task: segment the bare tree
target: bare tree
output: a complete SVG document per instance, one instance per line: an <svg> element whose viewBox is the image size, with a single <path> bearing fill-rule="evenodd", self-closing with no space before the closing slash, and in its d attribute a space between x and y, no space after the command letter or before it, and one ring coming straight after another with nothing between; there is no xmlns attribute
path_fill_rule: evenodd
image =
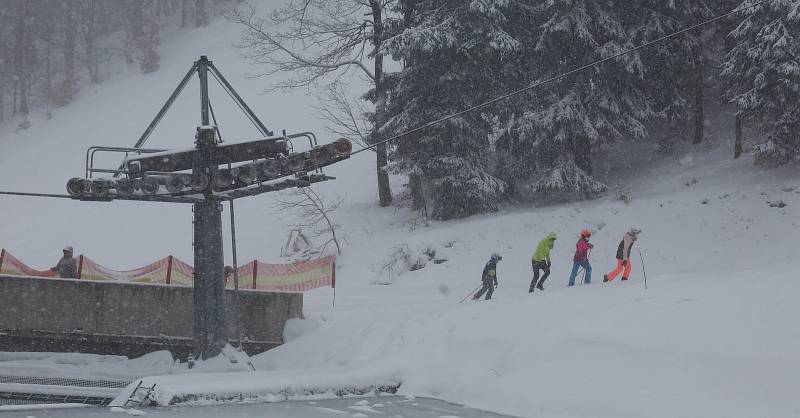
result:
<svg viewBox="0 0 800 418"><path fill-rule="evenodd" d="M364 147L368 146L370 126L368 120L369 112L363 102L355 102L351 100L341 83L337 81L326 87L323 93L317 96L320 101L320 105L316 106L317 112L326 123L326 127L330 133L340 137L346 138Z"/></svg>
<svg viewBox="0 0 800 418"><path fill-rule="evenodd" d="M289 192L284 192L277 195L273 207L276 213L290 213L296 216L296 221L291 226L297 229L311 231L308 235L311 239L323 237L327 239L321 244L317 244L315 250L322 255L330 244L334 244L338 255L341 255L340 239L337 235L338 226L333 221L331 216L341 205L343 198L327 202L315 191L310 187L302 187Z"/></svg>
<svg viewBox="0 0 800 418"><path fill-rule="evenodd" d="M231 20L246 26L246 31L241 45L254 63L264 66L265 70L257 75L266 76L281 73L290 74L289 78L275 84L276 88L316 87L338 81L353 71L358 72L372 84L373 90L367 95L374 106L372 124L366 136L371 144L376 144L376 167L380 206L390 206L392 198L387 171L388 156L386 144L381 143L381 129L386 119L387 86L383 66L385 31L385 10L397 0L288 0L284 8L278 10L268 19L257 17L253 8L246 11L237 10L230 14ZM371 59L372 67L367 67Z"/></svg>

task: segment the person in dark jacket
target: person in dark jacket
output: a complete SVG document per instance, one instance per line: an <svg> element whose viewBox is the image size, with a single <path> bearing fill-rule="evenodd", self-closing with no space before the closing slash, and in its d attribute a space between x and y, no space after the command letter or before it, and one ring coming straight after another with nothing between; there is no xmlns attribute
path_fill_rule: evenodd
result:
<svg viewBox="0 0 800 418"><path fill-rule="evenodd" d="M496 271L498 261L502 260L502 258L499 254L495 253L491 255L490 259L485 266L482 275L482 287L473 297L474 300L478 300L485 293L486 295L485 300L490 300L494 290L498 283Z"/></svg>
<svg viewBox="0 0 800 418"><path fill-rule="evenodd" d="M617 261L617 268L604 276L603 283L614 280L622 271L622 281L628 280L632 267L630 257L631 250L641 231L633 227L630 231L625 233L621 242L619 243L616 255Z"/></svg>
<svg viewBox="0 0 800 418"><path fill-rule="evenodd" d="M68 278L73 279L77 277L77 263L73 255L73 249L71 246L67 246L62 250L63 256L55 267L54 267L49 270L58 272L59 278Z"/></svg>
<svg viewBox="0 0 800 418"><path fill-rule="evenodd" d="M584 268L585 271L584 284L589 284L591 281L591 275L592 269L588 259L588 252L593 248L593 244L589 243L589 240L591 236L591 231L587 229L583 229L580 238L576 244L576 251L573 260L574 264L569 279L568 286L573 286L580 267Z"/></svg>

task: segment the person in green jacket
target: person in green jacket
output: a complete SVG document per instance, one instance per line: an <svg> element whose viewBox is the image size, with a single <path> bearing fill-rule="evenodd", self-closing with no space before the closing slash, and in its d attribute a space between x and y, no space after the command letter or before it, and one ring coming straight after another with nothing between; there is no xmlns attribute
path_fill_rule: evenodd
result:
<svg viewBox="0 0 800 418"><path fill-rule="evenodd" d="M538 245L537 248L532 257L532 266L534 273L533 279L529 288L529 293L533 293L535 288L543 290L543 284L550 274L550 265L551 267L550 252L553 247L557 237L554 232L550 232ZM543 274L540 280L539 276L539 270L542 270Z"/></svg>

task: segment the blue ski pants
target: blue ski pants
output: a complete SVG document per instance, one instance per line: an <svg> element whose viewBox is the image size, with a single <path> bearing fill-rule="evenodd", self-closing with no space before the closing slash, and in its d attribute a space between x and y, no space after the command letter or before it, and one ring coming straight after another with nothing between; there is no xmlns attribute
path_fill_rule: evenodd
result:
<svg viewBox="0 0 800 418"><path fill-rule="evenodd" d="M583 261L575 261L570 275L569 280L568 286L573 286L575 283L575 279L578 273L580 267L584 268L586 272L584 280L584 284L589 284L591 281L591 275L592 269L587 259Z"/></svg>

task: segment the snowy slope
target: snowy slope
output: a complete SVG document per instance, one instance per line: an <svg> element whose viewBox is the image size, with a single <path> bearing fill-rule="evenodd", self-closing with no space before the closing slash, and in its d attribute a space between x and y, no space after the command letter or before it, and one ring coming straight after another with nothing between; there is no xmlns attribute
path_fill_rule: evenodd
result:
<svg viewBox="0 0 800 418"><path fill-rule="evenodd" d="M402 378L401 393L436 397L480 408L522 416L565 417L800 417L800 406L793 391L800 385L800 332L796 326L798 283L792 271L798 252L794 237L799 233L800 179L796 166L770 171L757 170L748 160L730 161L730 138L724 130L716 130L715 145L681 150L671 159L654 163L647 158L649 151L628 143L612 151L598 170L608 183L623 182L634 198L628 205L611 197L590 202L539 208L520 206L505 208L502 213L413 227L414 214L405 208L377 208L372 154L364 153L327 171L340 179L317 187L327 197L347 196L336 217L348 244L338 261L336 307L329 288L306 294L306 320L289 323L285 345L256 357L253 362L266 381L275 370L295 384L294 375L306 376L313 382L329 382L331 376ZM218 20L208 28L183 32L163 43L161 71L144 77L133 70L84 92L74 104L56 111L52 120L35 119L31 129L16 134L0 126L0 189L61 193L67 178L82 174L84 148L92 144L132 145L190 64L201 54L208 54L272 130L323 132L311 106L313 100L303 95L259 95L266 81L244 77L253 70L232 47L240 29ZM189 207L140 203L92 203L0 197L0 245L39 269L54 264L65 243L112 268L138 267L169 253L191 262L191 223ZM290 221L270 210L271 197L263 196L236 203L240 260L276 260ZM190 88L147 145L154 147L188 147L198 120L196 92ZM384 260L402 243L419 255L429 247L447 261L398 276L391 285L378 285ZM586 226L594 230L593 285L565 289L577 232ZM610 269L621 234L633 225L645 230L635 248L632 281L601 286L602 274ZM545 293L529 295L530 255L537 242L552 230L560 237L552 254L554 268ZM505 257L498 268L500 284L493 302L457 302L478 284L484 263L495 250ZM223 134L230 142L255 138L255 131L227 105L219 91L211 91ZM164 383L191 388L192 377L170 376ZM638 249L646 260L649 289L644 291ZM236 375L220 375L218 384L242 379ZM786 208L770 207L776 201L786 202ZM396 192L404 179L394 178Z"/></svg>
<svg viewBox="0 0 800 418"><path fill-rule="evenodd" d="M694 158L703 162L697 166L688 163L683 172L663 175L629 204L609 200L475 218L381 237L386 246L399 239L418 247L455 242L452 247L439 250L450 261L405 274L393 286L367 286L375 271L350 275L349 263L339 277L359 277L360 284L343 279L334 310L324 300L307 302L308 321L296 322L287 334L296 337L283 346L259 356L254 362L259 369L312 370L325 366L404 370L402 392L423 396L433 396L479 408L523 416L562 417L783 417L800 415L800 406L793 391L800 383L800 334L796 325L798 284L791 269L798 250L792 239L798 230L798 177L789 171L762 173L743 162L716 162L712 151ZM620 233L633 224L645 229L636 247L646 257L649 289L643 289L641 266L637 250L631 282L601 285L602 274L610 270ZM565 289L576 232L583 226L595 227L594 284ZM543 294L526 294L530 278L528 258L538 239L551 229L561 236L553 253L554 270ZM500 285L492 302L457 302L479 283L480 269L491 251L499 251L505 256L499 267ZM781 200L789 206L774 209L765 202ZM688 187L681 181L684 177L702 179ZM651 191L670 188L670 193Z"/></svg>

